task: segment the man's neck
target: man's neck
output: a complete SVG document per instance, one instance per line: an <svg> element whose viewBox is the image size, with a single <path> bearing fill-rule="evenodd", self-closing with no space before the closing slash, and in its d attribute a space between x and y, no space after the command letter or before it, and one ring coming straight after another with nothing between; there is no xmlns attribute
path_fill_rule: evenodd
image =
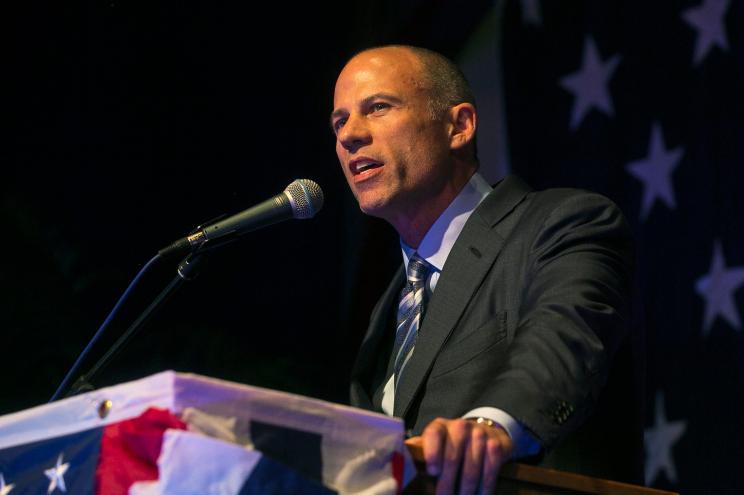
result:
<svg viewBox="0 0 744 495"><path fill-rule="evenodd" d="M402 215L397 221L391 222L403 241L412 248L417 249L428 231L437 219L452 201L456 195L446 198L448 200L442 204L431 205L424 211L420 211L412 215Z"/></svg>
<svg viewBox="0 0 744 495"><path fill-rule="evenodd" d="M446 184L442 191L436 198L420 201L416 206L415 211L402 212L396 217L388 220L396 230L403 241L416 250L431 227L457 196L476 171L475 167L466 169L467 171Z"/></svg>

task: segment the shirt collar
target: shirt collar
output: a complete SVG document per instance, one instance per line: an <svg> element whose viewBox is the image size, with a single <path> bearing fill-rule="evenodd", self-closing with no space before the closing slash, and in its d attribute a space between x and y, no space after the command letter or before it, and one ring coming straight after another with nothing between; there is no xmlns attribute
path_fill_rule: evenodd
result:
<svg viewBox="0 0 744 495"><path fill-rule="evenodd" d="M492 190L492 186L476 171L456 197L432 225L423 238L418 249L414 249L407 245L402 239L400 240L406 271L410 257L416 252L422 258L435 267L437 271L441 271L448 256L456 240L459 236L467 220L474 210Z"/></svg>

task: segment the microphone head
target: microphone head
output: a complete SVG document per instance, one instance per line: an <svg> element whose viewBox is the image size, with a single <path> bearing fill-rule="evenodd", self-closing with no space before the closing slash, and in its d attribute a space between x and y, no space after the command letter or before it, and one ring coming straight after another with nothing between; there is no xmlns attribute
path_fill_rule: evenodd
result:
<svg viewBox="0 0 744 495"><path fill-rule="evenodd" d="M323 207L324 197L321 187L315 182L308 179L296 179L285 188L284 193L289 200L292 210L294 219L304 219L311 218Z"/></svg>

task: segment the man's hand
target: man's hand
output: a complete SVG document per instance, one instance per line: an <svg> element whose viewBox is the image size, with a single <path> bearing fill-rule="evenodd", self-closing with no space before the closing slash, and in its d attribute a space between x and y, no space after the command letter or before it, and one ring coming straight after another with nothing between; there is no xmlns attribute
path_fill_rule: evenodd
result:
<svg viewBox="0 0 744 495"><path fill-rule="evenodd" d="M421 444L428 474L439 477L437 484L436 494L441 495L458 493L462 495L475 494L480 485L480 494L490 494L494 492L499 471L503 463L509 459L513 449L512 441L506 431L497 425L491 426L470 420L437 418L426 427L420 437L414 437L408 440L408 444ZM458 472L460 472L459 490L455 491Z"/></svg>

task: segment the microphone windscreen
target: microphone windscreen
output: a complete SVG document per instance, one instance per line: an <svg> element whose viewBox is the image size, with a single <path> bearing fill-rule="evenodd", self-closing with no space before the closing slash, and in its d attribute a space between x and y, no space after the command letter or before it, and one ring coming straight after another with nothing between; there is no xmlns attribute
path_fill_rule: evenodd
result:
<svg viewBox="0 0 744 495"><path fill-rule="evenodd" d="M315 182L308 179L296 179L285 188L284 193L289 199L295 219L306 219L311 218L323 207L324 197L321 187Z"/></svg>

